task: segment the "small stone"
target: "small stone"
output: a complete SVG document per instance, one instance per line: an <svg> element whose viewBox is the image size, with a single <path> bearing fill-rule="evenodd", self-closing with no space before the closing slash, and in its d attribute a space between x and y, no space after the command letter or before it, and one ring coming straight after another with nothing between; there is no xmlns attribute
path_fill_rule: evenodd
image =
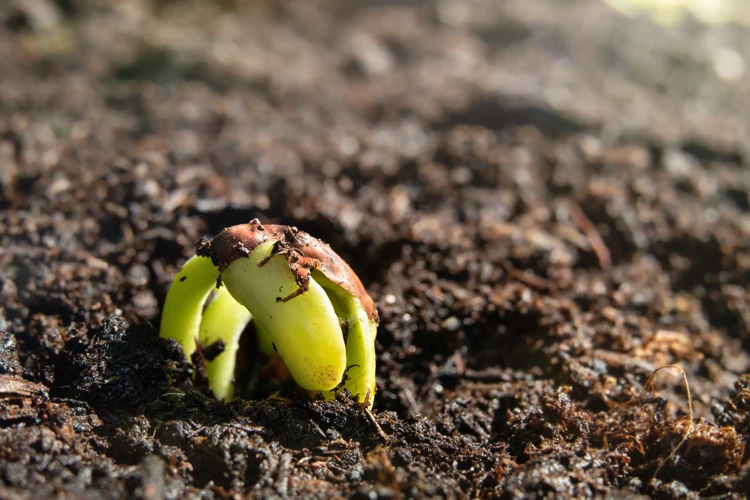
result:
<svg viewBox="0 0 750 500"><path fill-rule="evenodd" d="M16 339L14 335L8 332L0 331L0 374L5 374L18 375L22 374L23 370L18 357Z"/></svg>
<svg viewBox="0 0 750 500"><path fill-rule="evenodd" d="M442 327L449 332L453 332L458 330L462 325L461 321L457 318L455 316L451 316L442 322Z"/></svg>

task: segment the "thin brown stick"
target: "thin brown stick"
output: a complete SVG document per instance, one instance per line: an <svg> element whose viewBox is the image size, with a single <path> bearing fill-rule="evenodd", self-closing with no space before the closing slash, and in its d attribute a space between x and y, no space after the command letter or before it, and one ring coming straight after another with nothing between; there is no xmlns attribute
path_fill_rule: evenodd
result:
<svg viewBox="0 0 750 500"><path fill-rule="evenodd" d="M684 369L676 365L665 365L654 370L644 384L642 391L635 400L641 400L646 392L654 392L654 387L653 382L656 375L660 370L671 368L678 370L682 375L685 385L688 404L689 416L689 423L688 428L681 440L666 457L664 457L654 473L651 479L653 481L666 463L669 460L675 455L680 448L688 439L693 429L693 407L690 389L688 379Z"/></svg>
<svg viewBox="0 0 750 500"><path fill-rule="evenodd" d="M544 290L552 288L548 280L547 280L529 272L522 271L506 264L504 267L510 277L531 287Z"/></svg>
<svg viewBox="0 0 750 500"><path fill-rule="evenodd" d="M611 266L611 256L608 248L604 242L597 228L586 215L577 203L573 200L569 200L568 209L572 221L576 226L586 237L592 250L596 256L600 266L604 270L608 270Z"/></svg>
<svg viewBox="0 0 750 500"><path fill-rule="evenodd" d="M376 420L370 409L366 408L365 407L364 411L367 417L371 424L375 427L377 432L382 440L386 443L388 442L388 435L384 432L382 428Z"/></svg>

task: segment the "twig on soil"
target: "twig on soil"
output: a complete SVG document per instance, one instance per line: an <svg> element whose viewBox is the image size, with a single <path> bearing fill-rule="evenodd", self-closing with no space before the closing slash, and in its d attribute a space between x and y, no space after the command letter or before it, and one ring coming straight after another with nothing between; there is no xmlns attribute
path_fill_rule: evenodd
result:
<svg viewBox="0 0 750 500"><path fill-rule="evenodd" d="M547 280L529 272L522 271L507 264L503 266L510 277L531 287L543 290L552 289L552 287L548 280Z"/></svg>
<svg viewBox="0 0 750 500"><path fill-rule="evenodd" d="M677 452L688 439L693 429L693 408L691 394L688 379L684 369L676 365L665 365L654 370L647 379L641 392L632 402L640 401L646 393L654 391L654 379L657 373L664 369L672 368L678 370L682 375L685 385L688 405L689 417L689 423L688 428L681 440L671 451L666 457L664 457L652 476L651 481L655 479L663 467ZM630 403L629 401L626 405Z"/></svg>
<svg viewBox="0 0 750 500"><path fill-rule="evenodd" d="M364 409L365 414L370 422L375 428L378 434L382 440L386 443L388 442L388 436L383 430L379 423L375 420L374 416L369 408Z"/></svg>
<svg viewBox="0 0 750 500"><path fill-rule="evenodd" d="M372 393L368 390L364 401L362 401L359 405L360 410L364 412L370 422L376 429L378 433L382 440L386 443L388 442L388 435L384 432L379 424L375 419L370 409Z"/></svg>
<svg viewBox="0 0 750 500"><path fill-rule="evenodd" d="M41 384L27 381L20 377L9 375L0 375L0 399L6 399L14 396L29 397L40 395L47 399L49 399L47 388Z"/></svg>
<svg viewBox="0 0 750 500"><path fill-rule="evenodd" d="M573 223L581 230L588 240L591 248L596 256L600 266L604 270L608 270L611 266L611 256L608 248L604 242L597 228L574 200L569 200L568 207L569 214Z"/></svg>

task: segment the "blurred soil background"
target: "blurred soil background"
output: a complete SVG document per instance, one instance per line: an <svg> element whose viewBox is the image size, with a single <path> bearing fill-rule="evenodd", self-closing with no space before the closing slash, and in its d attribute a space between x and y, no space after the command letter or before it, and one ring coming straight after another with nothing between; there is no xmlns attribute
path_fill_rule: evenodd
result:
<svg viewBox="0 0 750 500"><path fill-rule="evenodd" d="M0 4L0 498L442 498L745 497L750 488L750 354L750 213L748 154L750 143L750 26L743 3L725 1L725 15L705 17L700 10L630 10L634 2L587 0L300 1L6 0ZM289 385L257 389L229 404L217 403L191 384L190 370L176 344L157 339L160 309L172 278L201 237L253 218L296 226L329 243L358 273L379 306L377 421L387 438L346 397L331 403L308 401ZM655 368L681 365L691 386L693 419L680 372ZM247 352L248 371L263 363Z"/></svg>

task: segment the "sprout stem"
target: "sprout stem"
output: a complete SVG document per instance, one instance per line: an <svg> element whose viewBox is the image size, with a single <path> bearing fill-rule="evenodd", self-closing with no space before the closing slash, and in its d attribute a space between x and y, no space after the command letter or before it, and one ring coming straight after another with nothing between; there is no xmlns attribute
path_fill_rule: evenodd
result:
<svg viewBox="0 0 750 500"><path fill-rule="evenodd" d="M294 293L300 288L284 255L271 256L276 242L269 240L258 245L247 258L237 258L223 270L222 279L232 296L252 313L254 319L269 335L296 382L306 390L323 391L334 389L342 379L347 364L346 348L337 316L331 303L321 286L311 279L307 290L287 301L280 300Z"/></svg>
<svg viewBox="0 0 750 500"><path fill-rule="evenodd" d="M269 358L273 356L276 351L274 345L273 340L266 330L259 324L255 321L254 325L256 333L257 339L257 344L260 351Z"/></svg>
<svg viewBox="0 0 750 500"><path fill-rule="evenodd" d="M166 299L161 320L160 334L162 338L173 338L181 344L185 356L190 360L192 354L195 350L203 311L203 307L208 296L215 287L219 273L218 269L209 258L195 256L189 260L179 272L169 289Z"/></svg>
<svg viewBox="0 0 750 500"><path fill-rule="evenodd" d="M215 294L213 299L205 310L200 328L199 340L204 347L220 340L225 342L225 350L215 358L207 362L206 367L209 386L216 398L225 401L230 401L234 395L234 388L233 381L235 370L236 358L240 337L252 317L249 311L235 300L225 287L221 287Z"/></svg>
<svg viewBox="0 0 750 500"><path fill-rule="evenodd" d="M313 276L314 280L321 285L328 294L338 315L346 320L348 327L346 346L347 362L344 385L360 402L366 402L371 409L376 388L375 367L375 354L374 343L377 325L374 321L370 321L361 303L351 294L331 281L319 271L314 271ZM325 395L327 399L330 395Z"/></svg>

